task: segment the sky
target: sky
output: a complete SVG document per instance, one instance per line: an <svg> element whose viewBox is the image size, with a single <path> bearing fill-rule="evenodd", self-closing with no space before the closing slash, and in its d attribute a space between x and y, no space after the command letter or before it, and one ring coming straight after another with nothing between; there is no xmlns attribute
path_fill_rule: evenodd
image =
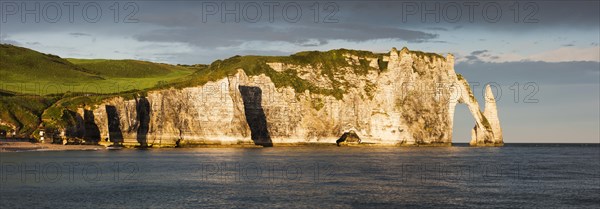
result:
<svg viewBox="0 0 600 209"><path fill-rule="evenodd" d="M494 87L505 143L541 142L600 143L600 1L391 1L310 1L196 1L192 0L172 1L153 0L141 1L27 1L0 1L0 42L22 46L43 52L71 58L135 59L176 64L207 64L236 55L289 55L300 51L337 49L342 48L387 52L393 47L455 55L457 72L463 74L471 84L478 100L483 101L483 86L491 83ZM459 105L455 116L454 142L468 142L474 122L466 107Z"/></svg>

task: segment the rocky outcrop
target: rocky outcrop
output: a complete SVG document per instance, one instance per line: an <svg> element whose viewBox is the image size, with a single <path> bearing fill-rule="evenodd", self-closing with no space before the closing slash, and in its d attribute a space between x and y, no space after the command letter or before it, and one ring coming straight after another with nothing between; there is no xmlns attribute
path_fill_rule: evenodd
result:
<svg viewBox="0 0 600 209"><path fill-rule="evenodd" d="M495 99L491 89L490 85L486 85L485 94L485 108L483 114L487 120L491 129L493 135L493 139L487 142L485 141L471 141L470 145L471 144L490 144L499 145L503 144L502 130L500 126Z"/></svg>
<svg viewBox="0 0 600 209"><path fill-rule="evenodd" d="M306 65L273 61L265 64L277 75L296 75L301 79L321 89L344 92L341 97L323 92L300 91L287 84L277 84L269 73L248 74L248 69L240 68L228 76L196 86L155 90L131 99L116 97L105 100L93 110L93 118L102 138L109 138L113 141L162 146L201 144L254 144L268 146L283 144L322 143L334 143L350 130L362 143L396 145L447 145L452 143L452 129L455 105L462 103L467 105L476 123L473 132L471 145L502 145L502 135L497 115L496 105L490 88L486 87L485 112L481 111L466 80L454 72L454 57L413 51L404 48L399 51L394 48L387 54L353 54L349 52L343 55L347 63L333 70L325 68L323 64Z"/></svg>

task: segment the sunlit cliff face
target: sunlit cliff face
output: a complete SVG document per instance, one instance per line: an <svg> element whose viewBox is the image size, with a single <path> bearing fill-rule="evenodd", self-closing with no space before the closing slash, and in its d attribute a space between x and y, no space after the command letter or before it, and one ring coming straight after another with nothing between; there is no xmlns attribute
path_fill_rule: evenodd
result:
<svg viewBox="0 0 600 209"><path fill-rule="evenodd" d="M334 53L330 52L331 58L321 55L310 64L296 63L286 63L286 59L266 61L264 71L242 66L235 69L234 73L199 85L150 91L146 95L131 99L116 96L97 105L82 107L93 111L95 124L99 128L100 138L110 138L115 131L123 137L122 142L164 146L172 146L176 144L253 144L267 146L282 144L321 143L334 143L345 133L352 131L359 137L362 144L403 145L449 145L452 141L453 114L456 104L463 103L467 105L476 123L472 135L472 145L499 145L503 143L494 100L491 92L487 95L485 112L481 111L465 79L455 73L453 55L445 57L436 54L411 51L405 48L399 51L394 48L387 54L375 54L348 50ZM295 82L310 86L302 91ZM229 61L225 60L219 65L225 69ZM107 106L111 106L111 121L107 113Z"/></svg>

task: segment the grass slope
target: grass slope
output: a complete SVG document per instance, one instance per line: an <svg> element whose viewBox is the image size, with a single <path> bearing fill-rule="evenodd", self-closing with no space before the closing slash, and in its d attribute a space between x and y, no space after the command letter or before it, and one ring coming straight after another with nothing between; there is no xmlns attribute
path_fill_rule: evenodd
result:
<svg viewBox="0 0 600 209"><path fill-rule="evenodd" d="M95 59L79 59L67 58L66 60L96 74L107 77L118 78L143 78L164 76L177 71L185 70L183 67L143 61L133 60L117 60Z"/></svg>
<svg viewBox="0 0 600 209"><path fill-rule="evenodd" d="M45 54L30 49L4 44L0 44L0 73L2 82L30 82L34 81L41 82L47 81L58 82L67 82L76 79L85 82L102 80L104 79L96 74L92 73L81 67L71 63L55 55Z"/></svg>
<svg viewBox="0 0 600 209"><path fill-rule="evenodd" d="M29 49L6 44L0 44L0 90L20 94L48 95L53 94L60 94L68 92L86 92L102 94L108 94L134 90L142 90L180 80L196 71L196 66L179 66L142 61L132 60L71 59L64 59L54 55L45 54Z"/></svg>

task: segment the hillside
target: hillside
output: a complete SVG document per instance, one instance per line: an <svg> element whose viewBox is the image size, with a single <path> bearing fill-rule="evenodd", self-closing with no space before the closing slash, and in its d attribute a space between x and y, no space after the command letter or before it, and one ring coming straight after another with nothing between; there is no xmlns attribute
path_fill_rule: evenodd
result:
<svg viewBox="0 0 600 209"><path fill-rule="evenodd" d="M0 75L2 75L0 79L3 83L39 82L71 82L75 80L82 82L88 82L104 80L104 78L70 62L57 56L49 54L45 54L26 48L4 44L0 44Z"/></svg>
<svg viewBox="0 0 600 209"><path fill-rule="evenodd" d="M118 60L96 59L81 59L67 58L66 60L93 73L106 77L117 78L143 78L165 76L171 73L184 70L183 67L151 62L134 60Z"/></svg>
<svg viewBox="0 0 600 209"><path fill-rule="evenodd" d="M192 66L179 66L135 60L74 59L66 59L50 54L46 54L25 48L6 44L0 44L0 72L1 90L23 94L46 95L70 92L85 92L107 94L135 90L141 90L169 83L177 80L181 80L195 72L199 68Z"/></svg>

